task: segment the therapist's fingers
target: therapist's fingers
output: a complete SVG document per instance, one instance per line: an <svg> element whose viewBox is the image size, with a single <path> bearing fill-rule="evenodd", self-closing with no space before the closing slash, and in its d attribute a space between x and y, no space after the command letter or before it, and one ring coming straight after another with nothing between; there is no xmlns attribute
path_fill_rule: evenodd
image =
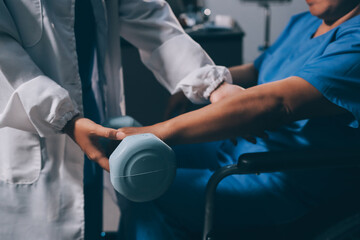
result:
<svg viewBox="0 0 360 240"><path fill-rule="evenodd" d="M106 156L102 155L98 157L95 161L99 166L108 172L110 171L109 163L109 159Z"/></svg>
<svg viewBox="0 0 360 240"><path fill-rule="evenodd" d="M108 138L108 139L117 140L117 135L116 137L117 131L116 129L108 128L102 126L97 124L97 125L94 130L94 132L93 134L99 137Z"/></svg>
<svg viewBox="0 0 360 240"><path fill-rule="evenodd" d="M138 134L147 133L153 133L150 131L145 130L150 128L148 127L125 127L123 128L119 128L117 131L116 136L117 140L123 140L125 137Z"/></svg>
<svg viewBox="0 0 360 240"><path fill-rule="evenodd" d="M64 131L66 133L71 137L78 143L80 142L83 137L88 136L94 136L107 138L116 140L116 130L114 129L104 127L96 123L89 119L80 117L75 117L65 126Z"/></svg>
<svg viewBox="0 0 360 240"><path fill-rule="evenodd" d="M105 154L97 138L95 138L89 137L85 144L84 145L83 150L89 159L95 162L101 166L104 170L109 171L109 160Z"/></svg>
<svg viewBox="0 0 360 240"><path fill-rule="evenodd" d="M163 135L161 133L161 127L158 126L158 124L155 125L143 127L129 127L119 128L117 132L117 139L120 140L121 140L128 136L146 133L151 133L153 134L164 141L165 140Z"/></svg>

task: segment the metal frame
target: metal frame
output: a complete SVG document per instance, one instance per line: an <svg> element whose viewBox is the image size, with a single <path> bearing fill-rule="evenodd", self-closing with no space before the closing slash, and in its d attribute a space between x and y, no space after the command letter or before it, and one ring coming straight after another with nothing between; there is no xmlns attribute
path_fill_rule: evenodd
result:
<svg viewBox="0 0 360 240"><path fill-rule="evenodd" d="M207 185L206 190L205 214L205 215L203 235L203 240L212 240L212 236L211 235L214 228L214 223L213 218L214 220L215 198L215 193L218 185L221 181L221 180L230 175L235 174L240 174L240 170L238 168L237 164L227 166L223 167L215 172L211 177Z"/></svg>
<svg viewBox="0 0 360 240"><path fill-rule="evenodd" d="M267 172L274 172L295 169L305 169L333 168L350 167L348 166L360 167L360 150L358 146L347 148L321 149L303 149L291 151L277 152L267 152L249 153L241 155L237 164L228 165L219 169L212 175L207 184L205 196L205 210L203 234L203 240L214 240L215 237L214 228L215 203L216 191L218 184L227 176L235 174L255 174Z"/></svg>

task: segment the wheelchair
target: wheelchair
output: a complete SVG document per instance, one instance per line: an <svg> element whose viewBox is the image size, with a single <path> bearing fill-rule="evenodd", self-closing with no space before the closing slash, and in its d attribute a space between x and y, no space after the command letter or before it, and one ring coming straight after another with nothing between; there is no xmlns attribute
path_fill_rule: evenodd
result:
<svg viewBox="0 0 360 240"><path fill-rule="evenodd" d="M349 148L329 149L305 149L283 152L263 152L242 154L239 159L237 164L226 166L217 170L212 176L207 184L205 210L203 240L222 240L229 239L252 240L264 239L277 240L360 240L360 193L354 193L348 196L341 196L341 199L335 199L295 221L286 224L270 226L253 229L249 229L233 232L220 232L216 230L215 222L216 212L215 200L216 196L216 189L221 180L230 175L235 174L256 174L292 170L304 170L326 168L360 167L360 148L357 146Z"/></svg>
<svg viewBox="0 0 360 240"><path fill-rule="evenodd" d="M207 185L206 191L204 224L203 235L203 240L223 240L227 239L254 240L322 240L360 240L360 193L353 193L347 196L341 196L340 199L334 199L303 217L287 224L270 226L253 229L249 229L233 232L221 232L217 231L214 221L216 214L215 197L216 199L216 189L219 183L226 177L233 174L256 174L292 170L305 170L327 168L360 167L360 149L357 145L352 147L332 149L303 149L288 151L247 153L240 156L237 164L226 166L217 170L210 179ZM111 127L116 128L135 125L134 120L128 117L115 118L107 124ZM116 239L116 232L101 232L101 239L108 240ZM331 212L327 211L332 208Z"/></svg>

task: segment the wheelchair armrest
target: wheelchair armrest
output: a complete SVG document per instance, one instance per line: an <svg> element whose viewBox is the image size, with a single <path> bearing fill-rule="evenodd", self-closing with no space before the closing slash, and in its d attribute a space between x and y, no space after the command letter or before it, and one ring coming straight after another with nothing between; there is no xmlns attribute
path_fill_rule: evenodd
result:
<svg viewBox="0 0 360 240"><path fill-rule="evenodd" d="M356 166L360 166L360 147L352 148L322 149L303 149L287 151L271 152L265 152L247 153L240 156L237 165L239 173L253 173L270 172L292 170L318 168L337 167Z"/></svg>
<svg viewBox="0 0 360 240"><path fill-rule="evenodd" d="M360 147L355 147L326 149L301 149L288 151L270 152L263 152L247 153L240 156L237 164L229 165L218 169L211 177L207 185L206 192L205 215L204 223L203 240L212 240L214 236L214 222L213 218L214 212L214 202L216 189L219 182L227 176L234 174L240 174L259 173L274 172L290 170L326 168L355 166L360 167Z"/></svg>

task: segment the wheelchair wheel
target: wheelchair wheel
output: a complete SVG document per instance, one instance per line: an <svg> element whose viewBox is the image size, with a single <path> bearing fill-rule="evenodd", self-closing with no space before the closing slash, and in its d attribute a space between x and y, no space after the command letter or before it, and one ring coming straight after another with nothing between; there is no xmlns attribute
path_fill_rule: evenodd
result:
<svg viewBox="0 0 360 240"><path fill-rule="evenodd" d="M314 239L317 240L360 240L360 213L359 213L347 218L336 224L331 227L323 233Z"/></svg>

